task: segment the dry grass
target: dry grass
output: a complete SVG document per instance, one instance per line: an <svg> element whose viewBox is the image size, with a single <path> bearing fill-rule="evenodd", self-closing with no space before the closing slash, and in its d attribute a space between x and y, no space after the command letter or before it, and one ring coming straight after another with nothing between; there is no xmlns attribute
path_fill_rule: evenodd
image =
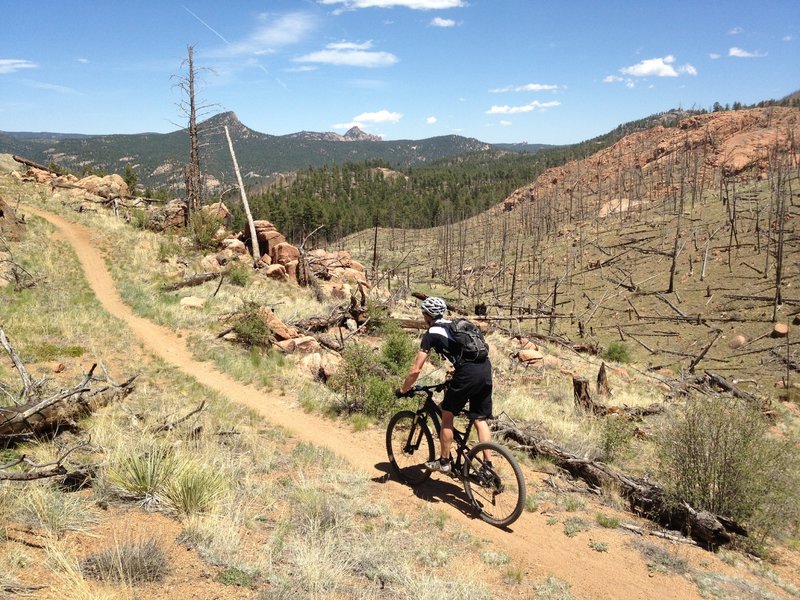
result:
<svg viewBox="0 0 800 600"><path fill-rule="evenodd" d="M33 291L18 297L7 309L19 337L34 339L45 336L65 344L83 344L97 356L112 356L114 372L142 370L135 394L122 406L112 406L96 414L91 421L93 443L107 453L102 459L119 465L122 456L133 456L143 436L154 426L187 412L205 398L209 406L196 420L157 439L183 460L191 459L201 472L218 472L232 487L207 507L207 513L184 515L182 540L211 565L272 574L262 591L270 597L292 598L337 593L345 597L377 597L381 583L397 598L478 598L505 597L503 589L489 589L479 583L480 573L451 575L450 542L459 531L441 510L402 514L362 497L369 485L363 474L352 473L327 451L288 440L282 431L268 429L257 415L225 402L153 358L143 364L128 352L129 335L94 302L70 261L63 246L42 244L50 236L48 227L32 218L31 234L22 252L47 279L46 294ZM326 313L330 307L316 302L305 291L255 279L244 288L226 285L202 311L182 311L178 306L177 295L154 292L162 277L177 264L157 261L165 252L162 238L130 229L104 216L78 216L69 211L69 217L89 221L107 245L120 250L110 258L114 276L137 311L173 328L191 330L191 344L201 357L214 357L218 368L261 386L312 397L323 393L298 377L289 361L218 342L219 318L249 300L272 305L285 320ZM492 334L493 359L498 370L496 410L543 423L554 440L579 454L597 456L603 443L601 423L574 414L570 380L557 370L526 371L536 381L527 387L518 386L507 354L513 347L499 334ZM105 589L85 580L64 548L53 551L61 581L73 581L76 597L102 597ZM612 379L615 391L613 403L642 406L653 399L635 386ZM570 598L565 582L547 582L541 589L515 589L507 596ZM492 548L461 544L473 564L490 564ZM411 541L423 535L432 550L423 556ZM217 284L208 284L190 291L208 299ZM101 474L97 496L111 489L110 479ZM568 362L570 354L549 346L548 352ZM51 312L58 314L53 320L36 316ZM585 369L596 370L599 363L584 364ZM5 382L14 372L0 372ZM199 435L190 435L194 427L201 427ZM45 448L42 455L52 455L52 448ZM440 562L449 573L441 576ZM306 577L299 584L295 574Z"/></svg>

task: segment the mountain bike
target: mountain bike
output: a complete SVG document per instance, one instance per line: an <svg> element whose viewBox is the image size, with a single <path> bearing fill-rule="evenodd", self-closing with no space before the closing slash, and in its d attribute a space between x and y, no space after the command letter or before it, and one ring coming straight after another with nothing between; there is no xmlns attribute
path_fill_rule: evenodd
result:
<svg viewBox="0 0 800 600"><path fill-rule="evenodd" d="M526 494L526 486L523 474L517 461L507 448L494 442L470 443L470 437L475 421L466 411L462 411L468 420L465 429L461 430L454 426L454 438L455 458L452 469L447 475L462 482L467 498L479 513L480 518L494 526L505 527L517 520L523 511ZM428 480L432 472L424 464L436 458L434 442L429 423L433 425L437 438L441 430L441 409L433 399L434 393L444 390L447 382L431 386L415 386L407 392L406 397L420 397L420 404L417 410L401 410L390 419L386 434L386 446L391 467L400 480L409 485L416 486ZM490 454L491 466L487 464L483 454L488 450Z"/></svg>

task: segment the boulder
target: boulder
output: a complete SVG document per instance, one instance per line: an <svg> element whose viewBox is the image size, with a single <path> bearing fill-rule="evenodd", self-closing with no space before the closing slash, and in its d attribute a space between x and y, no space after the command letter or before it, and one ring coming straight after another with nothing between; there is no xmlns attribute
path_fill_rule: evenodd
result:
<svg viewBox="0 0 800 600"><path fill-rule="evenodd" d="M542 361L544 357L544 353L540 351L534 347L526 348L519 350L516 356L521 362L526 363L530 363Z"/></svg>
<svg viewBox="0 0 800 600"><path fill-rule="evenodd" d="M302 353L307 354L321 351L321 347L315 338L311 336L303 336L301 337L291 338L276 342L276 345L283 351L289 353Z"/></svg>
<svg viewBox="0 0 800 600"><path fill-rule="evenodd" d="M221 241L222 248L229 250L235 254L242 255L248 254L248 250L244 243L240 240L235 238L226 238Z"/></svg>
<svg viewBox="0 0 800 600"><path fill-rule="evenodd" d="M128 186L120 175L116 174L113 174L102 177L95 175L91 175L77 181L76 184L89 192L105 198L116 196L129 196Z"/></svg>
<svg viewBox="0 0 800 600"><path fill-rule="evenodd" d="M203 206L202 209L206 215L213 218L222 223L227 221L231 214L225 205L221 202L215 203Z"/></svg>
<svg viewBox="0 0 800 600"><path fill-rule="evenodd" d="M264 275L269 278L274 280L288 282L289 278L286 271L284 265L277 264L273 264L267 266L264 270Z"/></svg>
<svg viewBox="0 0 800 600"><path fill-rule="evenodd" d="M274 313L269 307L263 306L258 308L257 315L273 333L278 340L288 340L299 336L297 330L283 323Z"/></svg>
<svg viewBox="0 0 800 600"><path fill-rule="evenodd" d="M22 233L22 226L17 220L15 210L10 206L0 197L0 236L9 241L20 241Z"/></svg>
<svg viewBox="0 0 800 600"><path fill-rule="evenodd" d="M180 303L181 308L185 310L195 309L199 309L204 307L206 303L206 299L193 296L189 296L181 298Z"/></svg>
<svg viewBox="0 0 800 600"><path fill-rule="evenodd" d="M298 248L286 242L282 242L275 245L272 249L270 253L273 263L277 263L285 265L293 261L297 261L300 256L300 252Z"/></svg>
<svg viewBox="0 0 800 600"><path fill-rule="evenodd" d="M216 255L207 255L201 260L200 265L203 272L209 273L213 273L222 271L222 266L218 259Z"/></svg>
<svg viewBox="0 0 800 600"><path fill-rule="evenodd" d="M342 363L342 359L338 354L318 352L313 352L302 357L300 363L308 374L315 380L325 382L336 373Z"/></svg>
<svg viewBox="0 0 800 600"><path fill-rule="evenodd" d="M729 341L728 345L730 349L737 349L743 346L747 343L747 338L743 335L740 334L735 336Z"/></svg>
<svg viewBox="0 0 800 600"><path fill-rule="evenodd" d="M285 238L275 227L271 222L264 220L256 220L254 223L260 253L271 255L273 248L279 244L287 242ZM244 243L250 248L250 241L249 228L244 232Z"/></svg>

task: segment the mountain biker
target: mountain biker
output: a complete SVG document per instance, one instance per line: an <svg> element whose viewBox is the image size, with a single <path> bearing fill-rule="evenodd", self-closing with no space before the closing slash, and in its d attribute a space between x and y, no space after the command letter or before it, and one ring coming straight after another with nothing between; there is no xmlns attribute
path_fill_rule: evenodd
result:
<svg viewBox="0 0 800 600"><path fill-rule="evenodd" d="M492 375L491 364L487 356L482 362L469 361L456 356L457 350L446 325L451 322L443 318L448 308L445 301L437 297L427 297L420 306L428 329L421 340L420 349L402 385L395 393L399 396L404 395L415 383L432 349L453 363L455 369L442 402L442 425L440 435L440 458L426 463L428 469L439 472L450 473L452 469L450 454L450 448L453 438L453 423L455 414L459 413L469 401L469 415L474 418L480 442L491 441L491 430L485 419L492 417ZM488 467L491 456L485 456Z"/></svg>

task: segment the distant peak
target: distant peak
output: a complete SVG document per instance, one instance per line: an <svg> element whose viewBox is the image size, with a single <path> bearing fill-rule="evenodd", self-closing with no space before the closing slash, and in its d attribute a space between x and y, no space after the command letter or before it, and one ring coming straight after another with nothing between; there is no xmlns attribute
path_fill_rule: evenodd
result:
<svg viewBox="0 0 800 600"><path fill-rule="evenodd" d="M209 118L208 121L220 123L225 124L241 124L235 112L231 111L220 113Z"/></svg>
<svg viewBox="0 0 800 600"><path fill-rule="evenodd" d="M345 133L343 137L347 140L356 141L382 141L381 137L376 135L368 134L364 132L357 126L353 126Z"/></svg>

